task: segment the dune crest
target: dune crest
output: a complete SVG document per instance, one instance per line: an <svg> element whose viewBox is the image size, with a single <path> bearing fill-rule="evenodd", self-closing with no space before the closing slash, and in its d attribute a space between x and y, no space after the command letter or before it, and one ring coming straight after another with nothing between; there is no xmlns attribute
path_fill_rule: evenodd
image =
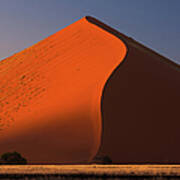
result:
<svg viewBox="0 0 180 180"><path fill-rule="evenodd" d="M179 152L180 148L179 139L180 135L179 131L180 121L179 111L180 93L180 66L139 43L133 39L121 33L92 17L87 17L89 21L114 35L125 43L128 51L125 58L122 63L119 64L108 79L103 91L103 96L101 100L101 107L103 128L101 146L99 150L99 154L106 154L110 157L114 163L180 163Z"/></svg>

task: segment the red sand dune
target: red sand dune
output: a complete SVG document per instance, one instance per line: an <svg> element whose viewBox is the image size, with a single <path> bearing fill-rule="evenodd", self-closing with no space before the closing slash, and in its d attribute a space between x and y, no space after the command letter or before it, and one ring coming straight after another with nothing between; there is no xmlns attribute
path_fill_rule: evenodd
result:
<svg viewBox="0 0 180 180"><path fill-rule="evenodd" d="M29 163L55 163L59 162L66 163L88 162L98 153L102 153L110 156L115 163L134 162L162 162L173 161L180 162L179 128L180 122L179 114L180 88L180 75L179 66L136 42L122 34L91 17L86 17L73 24L38 43L0 62L0 138L0 153L14 150L19 152L28 159Z"/></svg>

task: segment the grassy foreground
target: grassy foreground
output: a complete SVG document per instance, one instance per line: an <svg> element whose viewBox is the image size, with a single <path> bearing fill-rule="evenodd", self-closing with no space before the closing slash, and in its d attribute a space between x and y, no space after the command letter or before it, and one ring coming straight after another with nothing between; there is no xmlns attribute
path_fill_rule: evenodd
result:
<svg viewBox="0 0 180 180"><path fill-rule="evenodd" d="M20 179L24 178L25 179L30 179L32 178L39 179L40 177L44 179L69 179L73 178L78 179L90 179L101 178L99 179L105 178L112 179L116 178L121 179L180 179L180 165L10 165L12 166L6 165L2 165L0 168L0 178L8 179L9 178Z"/></svg>

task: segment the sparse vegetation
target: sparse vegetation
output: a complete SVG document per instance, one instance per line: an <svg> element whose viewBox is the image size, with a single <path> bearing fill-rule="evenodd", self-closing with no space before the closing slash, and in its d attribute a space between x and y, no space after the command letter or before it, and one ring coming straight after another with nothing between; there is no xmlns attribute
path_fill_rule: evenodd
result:
<svg viewBox="0 0 180 180"><path fill-rule="evenodd" d="M120 179L127 180L131 179L133 180L137 179L150 180L150 179L155 180L155 179L160 180L165 180L170 179L174 180L179 179L180 175L180 165L96 165L91 165L38 165L16 166L2 166L0 169L0 178L9 179L23 179L27 180L38 179L40 180L45 179L82 179L109 179L107 180L114 179Z"/></svg>
<svg viewBox="0 0 180 180"><path fill-rule="evenodd" d="M95 157L92 162L94 164L112 164L112 161L110 157L106 155L99 155L95 156Z"/></svg>
<svg viewBox="0 0 180 180"><path fill-rule="evenodd" d="M27 160L23 157L22 158L21 154L15 151L16 152L8 152L1 155L0 162L1 165L23 165L27 164Z"/></svg>

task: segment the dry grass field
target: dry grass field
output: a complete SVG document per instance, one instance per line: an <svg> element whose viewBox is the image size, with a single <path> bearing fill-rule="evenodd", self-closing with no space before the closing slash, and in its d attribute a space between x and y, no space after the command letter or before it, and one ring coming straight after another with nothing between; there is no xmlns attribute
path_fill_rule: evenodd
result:
<svg viewBox="0 0 180 180"><path fill-rule="evenodd" d="M0 167L0 178L7 179L160 179L180 179L180 165L20 165L11 166L6 165Z"/></svg>

